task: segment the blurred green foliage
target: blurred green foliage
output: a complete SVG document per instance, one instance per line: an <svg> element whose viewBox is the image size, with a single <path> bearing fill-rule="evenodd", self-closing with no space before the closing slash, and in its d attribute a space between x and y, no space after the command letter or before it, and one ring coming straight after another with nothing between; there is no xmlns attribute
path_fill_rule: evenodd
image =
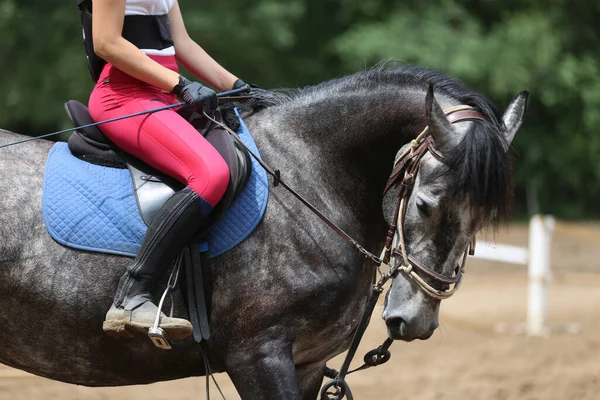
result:
<svg viewBox="0 0 600 400"><path fill-rule="evenodd" d="M600 136L595 129L600 123L600 22L600 3L596 1L541 0L441 0L437 1L345 0L235 0L206 2L179 0L189 32L212 56L237 75L262 87L304 86L363 69L384 60L417 65L440 70L463 81L472 89L485 94L503 109L517 92L527 88L532 92L526 123L514 142L518 153L517 178L518 211L525 214L526 188L536 193L542 211L566 218L591 218L600 215ZM13 131L35 134L69 126L62 108L63 101L73 98L85 102L92 87L85 64L76 1L38 0L0 0L0 126Z"/></svg>

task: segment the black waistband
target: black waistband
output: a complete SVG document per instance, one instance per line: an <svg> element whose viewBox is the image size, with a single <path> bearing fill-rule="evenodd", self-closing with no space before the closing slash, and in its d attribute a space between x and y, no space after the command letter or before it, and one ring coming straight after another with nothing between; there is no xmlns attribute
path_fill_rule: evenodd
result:
<svg viewBox="0 0 600 400"><path fill-rule="evenodd" d="M171 34L168 16L166 14L156 16L134 15L125 17L122 35L125 39L129 41L141 49L151 49L162 50L170 47L174 45Z"/></svg>

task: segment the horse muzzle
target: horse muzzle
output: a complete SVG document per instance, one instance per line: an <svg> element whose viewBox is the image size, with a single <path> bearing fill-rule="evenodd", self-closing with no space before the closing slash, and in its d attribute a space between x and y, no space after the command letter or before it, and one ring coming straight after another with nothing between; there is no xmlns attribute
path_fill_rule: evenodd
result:
<svg viewBox="0 0 600 400"><path fill-rule="evenodd" d="M412 323L399 317L393 317L385 320L387 328L388 337L395 340L400 340L410 342L416 339L423 340L429 339L433 334L435 330L440 324L436 321L426 326L425 326L416 322L416 321Z"/></svg>

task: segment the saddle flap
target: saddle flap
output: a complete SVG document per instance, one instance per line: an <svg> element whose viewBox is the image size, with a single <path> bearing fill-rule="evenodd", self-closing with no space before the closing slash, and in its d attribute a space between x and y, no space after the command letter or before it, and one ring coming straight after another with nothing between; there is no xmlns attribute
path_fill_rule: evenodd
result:
<svg viewBox="0 0 600 400"><path fill-rule="evenodd" d="M208 219L209 226L211 226L220 220L231 206L235 199L246 183L251 173L251 164L248 153L240 148L234 141L228 132L220 128L215 128L206 133L205 137L224 159L228 166L230 171L230 180L226 192L211 214Z"/></svg>
<svg viewBox="0 0 600 400"><path fill-rule="evenodd" d="M127 165L131 175L138 207L142 218L145 224L149 226L161 207L175 192L173 188L163 182L165 181L159 177L149 174L137 168L130 164Z"/></svg>

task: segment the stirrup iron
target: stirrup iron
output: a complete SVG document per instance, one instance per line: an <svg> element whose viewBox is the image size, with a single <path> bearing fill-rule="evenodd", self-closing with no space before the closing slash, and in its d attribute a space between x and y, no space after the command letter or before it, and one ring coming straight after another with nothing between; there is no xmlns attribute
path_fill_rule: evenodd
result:
<svg viewBox="0 0 600 400"><path fill-rule="evenodd" d="M173 317L174 307L174 303L173 292L176 287L179 277L179 273L181 262L181 255L176 258L175 266L172 271L165 289L157 308L157 313L155 318L153 327L148 330L148 336L156 347L165 350L170 350L172 347L172 341L168 335L160 326L161 315L165 300L168 295L170 296L171 304L169 317Z"/></svg>
<svg viewBox="0 0 600 400"><path fill-rule="evenodd" d="M170 350L172 347L172 341L167 334L162 328L158 327L158 328L153 327L148 330L148 336L151 340L154 345L159 348L165 350Z"/></svg>

